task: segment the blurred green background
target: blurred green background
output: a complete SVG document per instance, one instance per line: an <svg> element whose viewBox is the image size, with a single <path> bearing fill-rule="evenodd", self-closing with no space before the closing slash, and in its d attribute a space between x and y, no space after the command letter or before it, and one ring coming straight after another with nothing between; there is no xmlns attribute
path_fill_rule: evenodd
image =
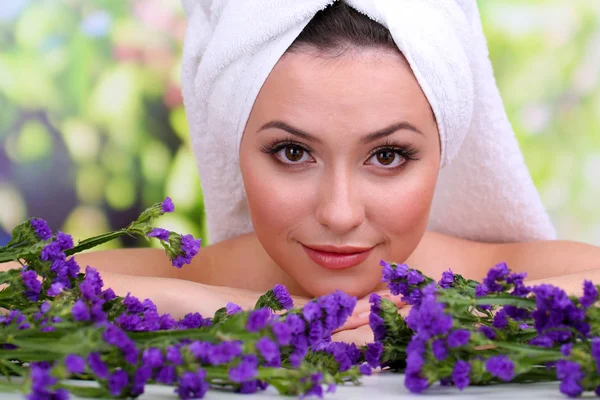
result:
<svg viewBox="0 0 600 400"><path fill-rule="evenodd" d="M0 213L0 245L7 241L12 227L32 215L45 218L53 229L63 229L78 239L125 226L149 205L171 195L176 205L176 213L162 217L160 226L206 239L201 189L189 141L179 84L181 50L186 22L178 0L0 0ZM498 84L533 178L562 238L600 245L600 61L600 0L509 1L505 0L483 0L479 3ZM148 244L127 238L104 247L134 247Z"/></svg>

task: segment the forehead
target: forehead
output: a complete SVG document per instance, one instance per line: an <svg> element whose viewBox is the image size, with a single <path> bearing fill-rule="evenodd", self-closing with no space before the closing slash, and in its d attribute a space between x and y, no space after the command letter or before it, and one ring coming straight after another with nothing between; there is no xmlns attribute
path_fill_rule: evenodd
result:
<svg viewBox="0 0 600 400"><path fill-rule="evenodd" d="M374 49L370 50L357 50L337 57L323 56L309 52L287 53L277 63L264 84L256 100L253 110L254 117L265 120L285 118L287 122L301 124L303 128L317 130L325 124L335 122L336 126L354 130L371 131L375 128L405 120L417 125L433 118L430 106L415 77L403 56L398 52Z"/></svg>

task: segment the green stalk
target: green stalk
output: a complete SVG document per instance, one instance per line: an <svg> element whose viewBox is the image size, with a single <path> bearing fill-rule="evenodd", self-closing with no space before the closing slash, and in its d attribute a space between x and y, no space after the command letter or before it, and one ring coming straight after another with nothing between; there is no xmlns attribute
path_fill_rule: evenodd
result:
<svg viewBox="0 0 600 400"><path fill-rule="evenodd" d="M84 240L79 242L76 246L63 252L68 256L87 250L100 245L126 235L130 233L127 227L117 231L111 232L94 237L90 238Z"/></svg>

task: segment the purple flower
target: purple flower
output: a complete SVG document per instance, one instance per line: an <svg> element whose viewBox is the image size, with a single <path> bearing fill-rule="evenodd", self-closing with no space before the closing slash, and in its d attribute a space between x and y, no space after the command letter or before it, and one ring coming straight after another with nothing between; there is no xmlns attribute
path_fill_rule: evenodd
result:
<svg viewBox="0 0 600 400"><path fill-rule="evenodd" d="M251 312L248 318L246 325L246 329L250 332L256 332L264 328L267 324L271 315L270 309L265 307L266 308L260 308Z"/></svg>
<svg viewBox="0 0 600 400"><path fill-rule="evenodd" d="M243 311L241 307L238 305L231 302L228 302L226 306L226 312L228 315L232 315Z"/></svg>
<svg viewBox="0 0 600 400"><path fill-rule="evenodd" d="M166 359L171 363L175 365L179 365L183 363L183 358L178 348L174 346L169 346L167 349L166 355Z"/></svg>
<svg viewBox="0 0 600 400"><path fill-rule="evenodd" d="M480 326L478 330L485 336L486 336L487 339L492 340L496 338L496 335L493 329L487 326Z"/></svg>
<svg viewBox="0 0 600 400"><path fill-rule="evenodd" d="M208 361L213 365L217 365L229 363L232 360L242 354L242 346L240 342L236 341L226 341L220 343L213 346L212 349L208 355Z"/></svg>
<svg viewBox="0 0 600 400"><path fill-rule="evenodd" d="M371 303L370 310L369 320L369 324L374 334L374 338L376 342L382 342L385 338L386 333L386 329L385 324L383 318L379 314L381 311L380 305L381 301L381 297L375 293L370 294L369 302Z"/></svg>
<svg viewBox="0 0 600 400"><path fill-rule="evenodd" d="M514 369L514 364L507 356L503 355L499 355L490 358L486 361L485 366L488 372L499 379L507 382L513 379L515 374Z"/></svg>
<svg viewBox="0 0 600 400"><path fill-rule="evenodd" d="M205 380L206 376L206 372L200 368L195 372L185 372L180 378L176 392L182 400L202 398L209 389L209 384Z"/></svg>
<svg viewBox="0 0 600 400"><path fill-rule="evenodd" d="M313 301L306 304L303 308L303 315L305 320L309 322L315 319L317 319L321 317L321 313L322 313L321 309L317 303Z"/></svg>
<svg viewBox="0 0 600 400"><path fill-rule="evenodd" d="M381 259L380 264L383 267L382 272L382 282L390 282L397 279L405 279L409 273L409 269L408 265L404 264L397 264L393 265L382 260Z"/></svg>
<svg viewBox="0 0 600 400"><path fill-rule="evenodd" d="M323 390L322 385L323 377L321 373L317 371L317 373L311 375L310 379L312 386L304 393L302 397L315 396L319 397L323 397Z"/></svg>
<svg viewBox="0 0 600 400"><path fill-rule="evenodd" d="M73 240L71 236L59 230L56 236L56 241L58 242L59 248L62 252L63 251L73 248L74 245Z"/></svg>
<svg viewBox="0 0 600 400"><path fill-rule="evenodd" d="M41 282L37 280L38 274L33 270L22 270L21 275L24 284L26 289L24 293L26 297L32 301L37 301L42 288Z"/></svg>
<svg viewBox="0 0 600 400"><path fill-rule="evenodd" d="M471 367L468 361L458 360L453 369L452 375L452 379L457 388L462 391L466 387L470 384L470 378L469 376Z"/></svg>
<svg viewBox="0 0 600 400"><path fill-rule="evenodd" d="M64 363L67 369L70 373L75 374L82 374L85 370L85 360L81 356L74 354L70 354L65 357Z"/></svg>
<svg viewBox="0 0 600 400"><path fill-rule="evenodd" d="M146 235L149 237L154 237L166 242L169 240L170 232L171 231L161 228L154 228L154 229Z"/></svg>
<svg viewBox="0 0 600 400"><path fill-rule="evenodd" d="M318 320L314 320L309 324L308 343L309 345L313 345L318 342L322 340L324 336L326 336L324 333L323 324Z"/></svg>
<svg viewBox="0 0 600 400"><path fill-rule="evenodd" d="M506 305L501 309L505 311L507 316L514 319L518 321L520 320L524 320L530 318L530 314L529 310L511 305Z"/></svg>
<svg viewBox="0 0 600 400"><path fill-rule="evenodd" d="M52 236L52 231L49 227L46 221L40 218L34 218L29 222L34 230L36 235L42 240L49 240Z"/></svg>
<svg viewBox="0 0 600 400"><path fill-rule="evenodd" d="M196 312L197 313L189 313L185 315L185 316L178 324L179 327L185 329L192 329L201 327L209 324L208 320L205 320L200 314Z"/></svg>
<svg viewBox="0 0 600 400"><path fill-rule="evenodd" d="M508 322L508 321L505 309L500 309L494 316L493 322L493 326L498 329L503 329L507 326Z"/></svg>
<svg viewBox="0 0 600 400"><path fill-rule="evenodd" d="M134 375L133 382L131 389L131 396L138 396L144 393L144 389L145 385L152 377L153 372L151 367L144 365L136 370Z"/></svg>
<svg viewBox="0 0 600 400"><path fill-rule="evenodd" d="M596 337L595 337L590 341L591 343L591 354L594 359L596 362L597 370L600 371L600 338Z"/></svg>
<svg viewBox="0 0 600 400"><path fill-rule="evenodd" d="M96 269L89 266L87 266L85 272L85 276L84 280L80 283L80 291L85 299L92 300L99 296L102 292L103 282L100 275Z"/></svg>
<svg viewBox="0 0 600 400"><path fill-rule="evenodd" d="M447 339L448 345L450 348L454 348L466 345L468 343L471 334L470 331L462 329L453 330L449 335Z"/></svg>
<svg viewBox="0 0 600 400"><path fill-rule="evenodd" d="M488 292L500 292L504 290L504 284L510 272L506 263L503 262L496 265L489 270L487 276L483 280L483 284L487 288Z"/></svg>
<svg viewBox="0 0 600 400"><path fill-rule="evenodd" d="M583 307L587 309L597 301L598 297L598 291L595 285L589 280L584 280L584 290L583 295L580 299L580 302Z"/></svg>
<svg viewBox="0 0 600 400"><path fill-rule="evenodd" d="M442 272L442 276L438 284L440 287L445 289L448 288L452 287L455 281L455 276L450 268L448 271L446 271Z"/></svg>
<svg viewBox="0 0 600 400"><path fill-rule="evenodd" d="M19 325L20 330L24 329L28 329L30 325L26 321L26 317L20 311L16 310L12 310L6 315L0 315L0 324L7 325L11 325L14 321L15 325Z"/></svg>
<svg viewBox="0 0 600 400"><path fill-rule="evenodd" d="M140 313L144 311L144 307L137 297L133 296L128 292L126 296L123 300L123 305L126 306L126 311L130 313Z"/></svg>
<svg viewBox="0 0 600 400"><path fill-rule="evenodd" d="M104 300L105 301L107 302L112 300L116 298L116 294L114 292L112 288L108 288L102 292L102 296Z"/></svg>
<svg viewBox="0 0 600 400"><path fill-rule="evenodd" d="M134 343L122 329L115 325L111 324L107 324L102 336L105 342L118 348L122 351L125 361L134 366L137 362L139 353Z"/></svg>
<svg viewBox="0 0 600 400"><path fill-rule="evenodd" d="M419 373L414 372L406 373L405 380L405 387L412 393L420 393L429 387L429 383L427 379L423 378Z"/></svg>
<svg viewBox="0 0 600 400"><path fill-rule="evenodd" d="M407 283L410 285L417 285L425 280L422 274L415 270L411 269L408 274L407 277Z"/></svg>
<svg viewBox="0 0 600 400"><path fill-rule="evenodd" d="M289 345L292 337L292 333L290 327L286 323L282 322L275 322L271 324L271 329L279 345Z"/></svg>
<svg viewBox="0 0 600 400"><path fill-rule="evenodd" d="M176 371L175 366L171 365L166 365L161 368L158 372L155 378L156 382L163 383L167 385L172 385L174 382L176 378Z"/></svg>
<svg viewBox="0 0 600 400"><path fill-rule="evenodd" d="M50 365L46 363L37 362L31 364L30 374L31 378L31 392L27 397L30 399L47 399L49 398L57 400L67 400L69 396L68 392L64 389L60 389L53 391L50 387L55 385L58 380L50 374Z"/></svg>
<svg viewBox="0 0 600 400"><path fill-rule="evenodd" d="M87 305L82 299L78 299L74 304L71 310L71 312L75 321L89 321L90 319L90 313Z"/></svg>
<svg viewBox="0 0 600 400"><path fill-rule="evenodd" d="M430 337L445 334L451 330L453 322L452 317L444 312L445 305L437 302L434 292L436 283L432 283L424 289L425 294L419 306L413 306L406 320L408 327L415 331L418 336L424 340L428 340Z"/></svg>
<svg viewBox="0 0 600 400"><path fill-rule="evenodd" d="M567 344L563 344L560 348L561 353L566 357L570 356L573 345L572 343L565 343Z"/></svg>
<svg viewBox="0 0 600 400"><path fill-rule="evenodd" d="M487 295L488 294L488 290L486 286L482 284L478 284L475 289L475 293L476 297L482 297Z"/></svg>
<svg viewBox="0 0 600 400"><path fill-rule="evenodd" d="M65 264L68 276L73 277L71 278L76 278L80 271L80 267L73 256L67 260Z"/></svg>
<svg viewBox="0 0 600 400"><path fill-rule="evenodd" d="M506 277L506 282L513 285L513 290L511 294L516 296L523 297L527 296L531 292L531 288L524 285L524 280L527 276L526 271L521 273L515 273L509 274L507 278Z"/></svg>
<svg viewBox="0 0 600 400"><path fill-rule="evenodd" d="M181 249L183 252L185 257L190 260L198 253L201 245L201 239L195 239L191 234L187 234L182 236L181 241Z"/></svg>
<svg viewBox="0 0 600 400"><path fill-rule="evenodd" d="M61 293L64 288L64 284L60 282L55 282L57 283L52 283L50 287L47 292L47 295L51 297L57 296L57 295Z"/></svg>
<svg viewBox="0 0 600 400"><path fill-rule="evenodd" d="M281 306L285 309L289 310L294 307L293 301L288 291L284 285L276 284L273 289L273 293L274 293L277 300Z"/></svg>
<svg viewBox="0 0 600 400"><path fill-rule="evenodd" d="M260 384L261 384L261 380L250 380L252 381L247 381L240 383L239 392L239 393L244 394L252 394L257 392L258 390L262 388Z"/></svg>
<svg viewBox="0 0 600 400"><path fill-rule="evenodd" d="M432 351L437 360L443 361L448 355L448 352L446 346L446 345L443 339L436 339L432 344Z"/></svg>
<svg viewBox="0 0 600 400"><path fill-rule="evenodd" d="M545 348L550 348L552 347L554 343L552 339L545 335L540 335L530 340L529 343L531 345L540 347Z"/></svg>
<svg viewBox="0 0 600 400"><path fill-rule="evenodd" d="M64 260L66 258L65 254L61 251L60 244L56 241L52 241L45 246L42 250L40 254L40 258L44 261Z"/></svg>
<svg viewBox="0 0 600 400"><path fill-rule="evenodd" d="M563 290L548 284L543 284L533 288L536 301L536 310L531 313L534 320L534 327L540 334L544 334L555 341L565 341L571 338L573 334L570 329L575 328L585 336L589 333L590 327L585 321L585 312L583 309L576 307Z"/></svg>
<svg viewBox="0 0 600 400"><path fill-rule="evenodd" d="M174 205L171 198L170 197L166 197L164 201L162 203L162 212L165 213L169 213L174 211Z"/></svg>
<svg viewBox="0 0 600 400"><path fill-rule="evenodd" d="M94 352L89 354L87 360L89 366L92 371L98 378L102 379L106 379L108 376L108 369L105 363L102 361L99 353Z"/></svg>
<svg viewBox="0 0 600 400"><path fill-rule="evenodd" d="M257 375L258 371L258 358L254 355L244 355L238 365L230 369L228 374L229 378L232 382L240 383L252 379Z"/></svg>
<svg viewBox="0 0 600 400"><path fill-rule="evenodd" d="M273 367L279 367L281 363L280 356L280 351L278 345L274 341L267 337L263 337L256 342L256 348L260 354L266 362L268 366Z"/></svg>
<svg viewBox="0 0 600 400"><path fill-rule="evenodd" d="M379 342L374 342L376 343L371 343L367 344L367 349L365 353L365 358L369 365L373 368L377 368L380 364L380 360L383 353L383 344Z"/></svg>
<svg viewBox="0 0 600 400"><path fill-rule="evenodd" d="M108 385L110 393L114 396L119 396L124 388L127 386L129 379L127 372L121 370L117 370L109 376Z"/></svg>
<svg viewBox="0 0 600 400"><path fill-rule="evenodd" d="M356 364L361 357L361 353L355 344L350 344L342 342L330 342L325 344L325 348L324 351L332 355L339 365L339 371L342 372L346 371L352 367L352 365ZM313 352L315 349L313 346Z"/></svg>
<svg viewBox="0 0 600 400"><path fill-rule="evenodd" d="M560 391L570 397L578 397L583 392L583 388L580 383L585 376L585 373L581 370L581 366L576 362L565 360L558 360L556 364L556 375L557 379L561 380Z"/></svg>
<svg viewBox="0 0 600 400"><path fill-rule="evenodd" d="M142 358L142 363L152 368L157 368L162 366L164 362L163 354L161 350L157 348L149 348L144 351Z"/></svg>
<svg viewBox="0 0 600 400"><path fill-rule="evenodd" d="M360 365L359 369L359 373L362 375L368 376L372 375L372 370L370 366L366 363L364 363Z"/></svg>
<svg viewBox="0 0 600 400"><path fill-rule="evenodd" d="M285 321L285 322L291 330L292 334L297 335L303 334L306 328L306 325L304 320L299 316L295 314L291 314L293 315L288 315Z"/></svg>

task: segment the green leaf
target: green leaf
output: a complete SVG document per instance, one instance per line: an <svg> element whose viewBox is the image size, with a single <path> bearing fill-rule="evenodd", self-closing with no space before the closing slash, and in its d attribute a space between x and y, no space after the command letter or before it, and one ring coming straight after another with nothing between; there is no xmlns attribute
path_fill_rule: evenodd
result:
<svg viewBox="0 0 600 400"><path fill-rule="evenodd" d="M66 389L72 394L76 396L92 398L114 398L110 394L106 389L102 387L80 386L64 384L59 384L58 386ZM86 382L96 382L94 381L83 381Z"/></svg>

